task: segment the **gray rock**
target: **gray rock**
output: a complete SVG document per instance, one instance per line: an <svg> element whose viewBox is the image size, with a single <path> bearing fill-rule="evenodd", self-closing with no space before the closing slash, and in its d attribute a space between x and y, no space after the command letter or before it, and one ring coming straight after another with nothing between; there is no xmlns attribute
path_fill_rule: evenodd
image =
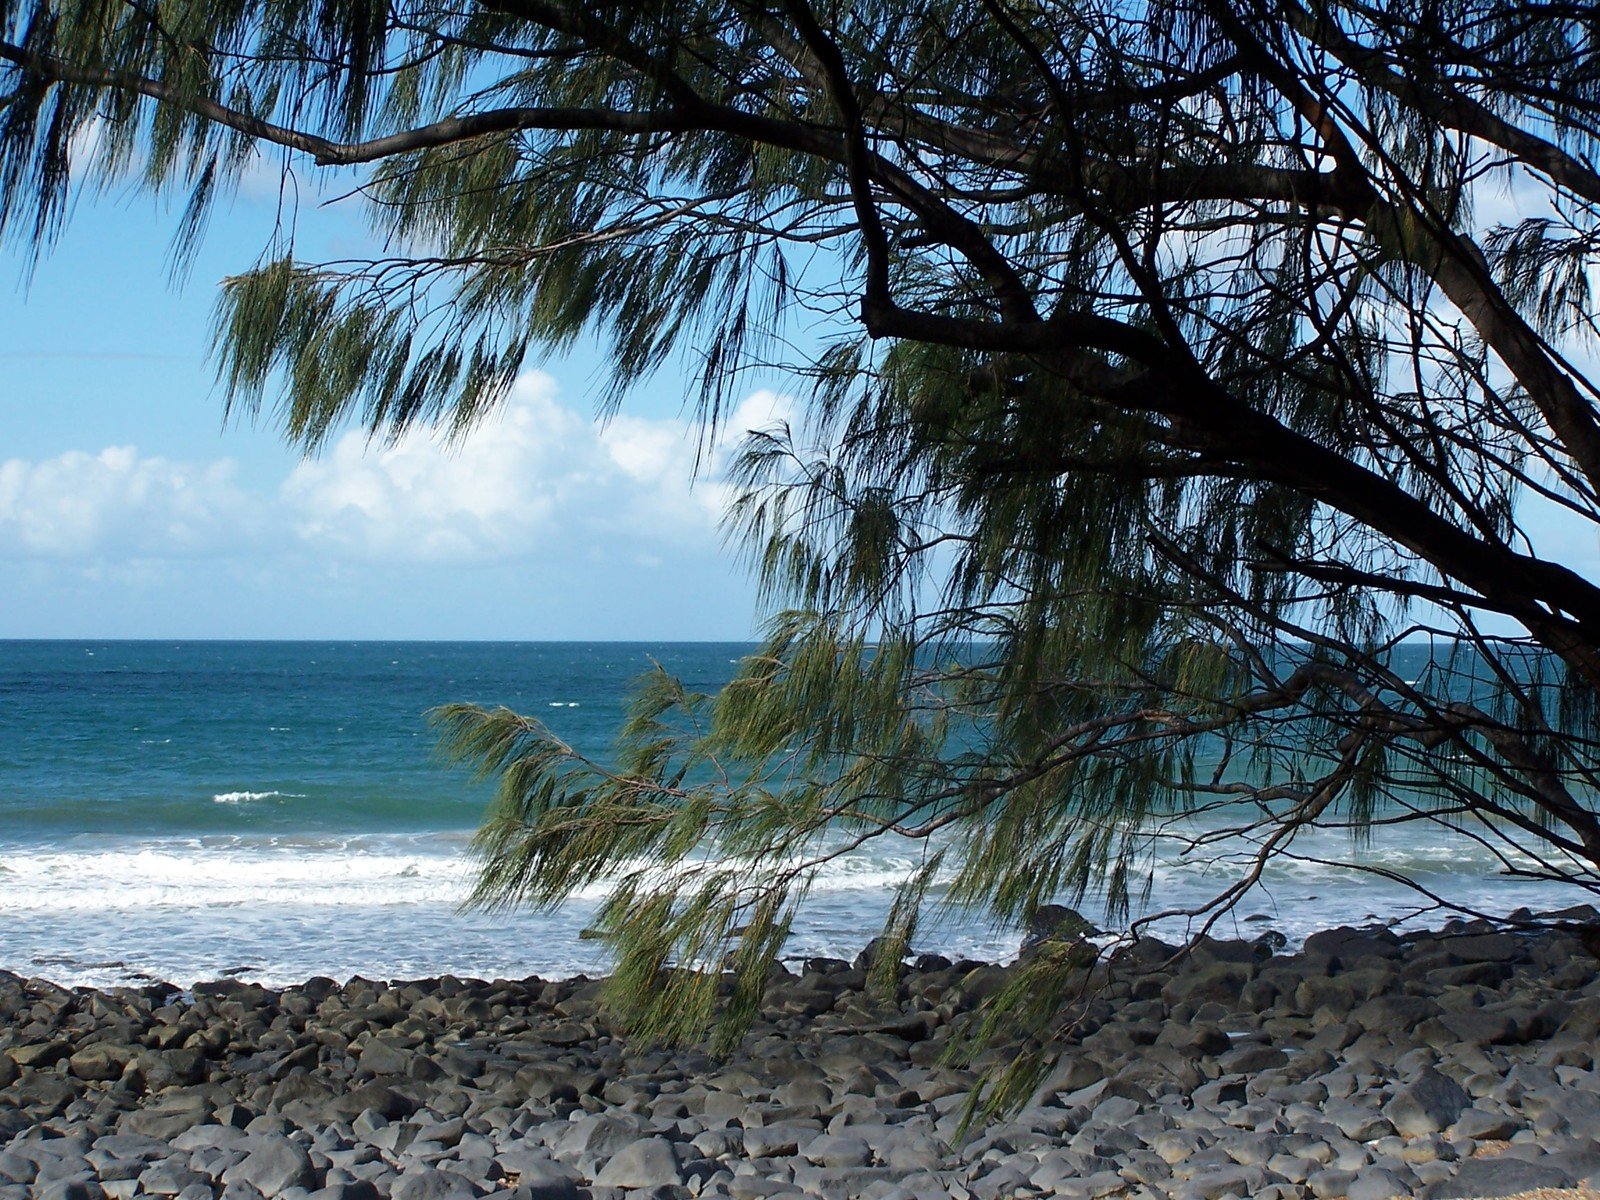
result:
<svg viewBox="0 0 1600 1200"><path fill-rule="evenodd" d="M1448 1131L1452 1137L1459 1139L1486 1140L1508 1140L1521 1126L1521 1122L1509 1115L1474 1107L1464 1110Z"/></svg>
<svg viewBox="0 0 1600 1200"><path fill-rule="evenodd" d="M1578 1088L1563 1088L1538 1099L1549 1104L1548 1112L1558 1119L1562 1127L1579 1136L1592 1137L1600 1132L1600 1094ZM1525 1111L1535 1107L1531 1096L1526 1099L1524 1106Z"/></svg>
<svg viewBox="0 0 1600 1200"><path fill-rule="evenodd" d="M1306 939L1303 949L1306 956L1333 959L1348 963L1364 957L1395 958L1403 951L1399 940L1391 931L1379 928L1365 930L1347 927L1339 927L1314 933Z"/></svg>
<svg viewBox="0 0 1600 1200"><path fill-rule="evenodd" d="M1432 1068L1425 1068L1415 1080L1400 1089L1384 1108L1384 1114L1401 1135L1414 1136L1442 1131L1454 1123L1471 1103L1471 1097L1455 1082Z"/></svg>
<svg viewBox="0 0 1600 1200"><path fill-rule="evenodd" d="M1386 1031L1414 1028L1440 1012L1440 1005L1428 997L1389 993L1373 997L1355 1008L1351 1014L1352 1021L1369 1031Z"/></svg>
<svg viewBox="0 0 1600 1200"><path fill-rule="evenodd" d="M253 1137L248 1155L225 1172L224 1182L230 1184L237 1182L252 1187L271 1200L291 1188L314 1188L317 1184L317 1173L306 1151L300 1146L280 1134L263 1134Z"/></svg>
<svg viewBox="0 0 1600 1200"><path fill-rule="evenodd" d="M1185 1001L1198 1002L1214 1000L1224 1002L1235 1000L1253 976L1253 968L1244 964L1214 963L1207 966L1187 971L1177 976L1163 988L1162 998L1166 1003L1174 1005Z"/></svg>
<svg viewBox="0 0 1600 1200"><path fill-rule="evenodd" d="M363 1180L343 1180L328 1185L310 1194L310 1200L381 1200L381 1194L373 1183ZM211 1192L207 1189L204 1200L210 1200ZM186 1200L183 1196L177 1200Z"/></svg>
<svg viewBox="0 0 1600 1200"><path fill-rule="evenodd" d="M1248 1099L1247 1088L1243 1079L1223 1077L1202 1085L1191 1094L1195 1107L1215 1108L1228 1104L1242 1104Z"/></svg>
<svg viewBox="0 0 1600 1200"><path fill-rule="evenodd" d="M103 1043L98 1043L83 1048L72 1054L68 1060L71 1073L76 1077L88 1081L110 1081L120 1078L127 1063L133 1056L133 1051L126 1047Z"/></svg>
<svg viewBox="0 0 1600 1200"><path fill-rule="evenodd" d="M751 1158L787 1156L798 1154L800 1144L809 1144L821 1130L818 1126L792 1123L782 1123L774 1125L746 1128L744 1136L745 1151Z"/></svg>
<svg viewBox="0 0 1600 1200"><path fill-rule="evenodd" d="M171 1149L189 1153L206 1148L221 1146L247 1146L251 1137L242 1130L228 1125L210 1123L193 1126L165 1143ZM157 1139L148 1139L158 1145L163 1144Z"/></svg>
<svg viewBox="0 0 1600 1200"><path fill-rule="evenodd" d="M1338 1127L1346 1137L1359 1142L1369 1141L1392 1133L1396 1127L1391 1118L1352 1100L1336 1099L1327 1101L1323 1108L1323 1117Z"/></svg>
<svg viewBox="0 0 1600 1200"><path fill-rule="evenodd" d="M481 1192L464 1176L429 1166L417 1166L407 1170L395 1180L390 1193L392 1200L474 1200Z"/></svg>
<svg viewBox="0 0 1600 1200"><path fill-rule="evenodd" d="M1518 951L1516 940L1511 934L1492 933L1442 939L1442 947L1463 963L1504 963L1516 958Z"/></svg>
<svg viewBox="0 0 1600 1200"><path fill-rule="evenodd" d="M572 1123L552 1146L557 1155L575 1157L586 1155L608 1158L645 1134L645 1122L630 1114L607 1113L583 1118Z"/></svg>
<svg viewBox="0 0 1600 1200"><path fill-rule="evenodd" d="M93 1180L80 1178L54 1179L38 1185L32 1191L33 1200L105 1200L105 1192L99 1183Z"/></svg>
<svg viewBox="0 0 1600 1200"><path fill-rule="evenodd" d="M674 1144L665 1138L651 1137L636 1141L613 1156L595 1178L596 1186L632 1189L679 1185L685 1181Z"/></svg>
<svg viewBox="0 0 1600 1200"><path fill-rule="evenodd" d="M1570 1188L1577 1182L1568 1171L1550 1164L1502 1155L1468 1159L1461 1164L1453 1178L1429 1190L1429 1200L1456 1200L1505 1197L1540 1188Z"/></svg>
<svg viewBox="0 0 1600 1200"><path fill-rule="evenodd" d="M10 1060L17 1067L31 1067L37 1070L48 1068L71 1054L73 1048L71 1043L65 1040L40 1042L10 1047L7 1052Z"/></svg>
<svg viewBox="0 0 1600 1200"><path fill-rule="evenodd" d="M1346 1193L1348 1200L1391 1200L1395 1197L1409 1196L1413 1191L1396 1173L1387 1169L1377 1167L1359 1172Z"/></svg>
<svg viewBox="0 0 1600 1200"><path fill-rule="evenodd" d="M803 1147L801 1152L810 1161L829 1168L849 1168L871 1166L873 1159L872 1147L860 1136L825 1134L812 1140Z"/></svg>
<svg viewBox="0 0 1600 1200"><path fill-rule="evenodd" d="M536 1162L525 1162L515 1173L507 1168L508 1174L514 1174L515 1190L522 1195L522 1200L579 1200L578 1180L559 1164L550 1161Z"/></svg>
<svg viewBox="0 0 1600 1200"><path fill-rule="evenodd" d="M1356 1171L1336 1169L1329 1169L1313 1173L1306 1181L1306 1185L1317 1200L1334 1200L1334 1198L1347 1196L1358 1176Z"/></svg>
<svg viewBox="0 0 1600 1200"><path fill-rule="evenodd" d="M206 1186L209 1194L210 1179L172 1160L152 1164L138 1176L138 1184L141 1191L150 1195L177 1196L187 1188L196 1185Z"/></svg>
<svg viewBox="0 0 1600 1200"><path fill-rule="evenodd" d="M412 1051L390 1039L374 1037L367 1042L361 1051L358 1060L361 1070L375 1076L405 1074L409 1069L415 1056Z"/></svg>
<svg viewBox="0 0 1600 1200"><path fill-rule="evenodd" d="M1471 1045L1484 1046L1511 1043L1519 1040L1517 1024L1505 1010L1491 1010L1474 1008L1441 1013L1436 1021L1447 1030L1455 1042Z"/></svg>
<svg viewBox="0 0 1600 1200"><path fill-rule="evenodd" d="M197 1090L164 1095L159 1104L128 1113L119 1124L120 1131L126 1134L135 1134L169 1141L195 1126L204 1124L215 1109L215 1103Z"/></svg>
<svg viewBox="0 0 1600 1200"><path fill-rule="evenodd" d="M1050 940L1078 942L1099 932L1088 920L1075 910L1059 904L1045 904L1036 909L1027 921L1022 946L1022 951L1029 951ZM880 940L875 938L869 945L869 949ZM859 960L856 965L863 967Z"/></svg>
<svg viewBox="0 0 1600 1200"><path fill-rule="evenodd" d="M38 1166L34 1160L12 1151L0 1151L0 1184L10 1183L21 1184L30 1183L37 1174Z"/></svg>
<svg viewBox="0 0 1600 1200"><path fill-rule="evenodd" d="M1202 1171L1189 1180L1184 1192L1201 1200L1214 1200L1230 1194L1239 1197L1254 1196L1265 1184L1265 1173L1260 1167L1247 1167L1231 1164Z"/></svg>

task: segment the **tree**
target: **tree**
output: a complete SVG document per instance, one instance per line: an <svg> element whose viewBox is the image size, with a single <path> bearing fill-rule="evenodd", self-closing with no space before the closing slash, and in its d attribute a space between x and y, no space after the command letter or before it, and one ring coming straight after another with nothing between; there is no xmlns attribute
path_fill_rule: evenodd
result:
<svg viewBox="0 0 1600 1200"><path fill-rule="evenodd" d="M344 421L390 436L422 421L468 426L496 403L527 354L595 331L608 342L617 397L678 353L699 356L698 405L708 430L751 370L782 368L806 386L806 421L751 441L731 522L781 612L734 682L716 696L692 696L663 675L645 681L613 764L585 763L532 719L456 706L441 716L447 743L500 782L481 840L481 902L552 904L600 875L617 879L605 920L619 953L615 998L646 1031L681 1036L748 1013L812 871L850 846L893 836L927 848L884 930L891 967L939 879L949 898L1014 918L1095 886L1125 912L1154 837L1228 835L1246 850L1237 880L1195 916L1203 925L1309 828L1417 820L1458 826L1502 854L1507 870L1599 889L1600 588L1549 547L1600 522L1600 421L1588 365L1596 333L1590 278L1600 246L1600 20L1586 8L1540 3L1203 0L906 0L820 5L810 0L498 0L458 7L377 0L0 0L0 229L42 244L58 229L74 180L134 176L154 192L188 192L180 251L259 152L281 150L286 169L341 169L393 254L364 262L302 263L287 237L221 288L216 356L231 401L252 411L277 394L287 436L311 449ZM1393 669L1396 646L1421 633L1449 643L1415 679ZM1069 956L1043 954L1029 970L1042 1012L1068 975ZM661 973L669 963L712 967L732 953L732 999L714 971Z"/></svg>

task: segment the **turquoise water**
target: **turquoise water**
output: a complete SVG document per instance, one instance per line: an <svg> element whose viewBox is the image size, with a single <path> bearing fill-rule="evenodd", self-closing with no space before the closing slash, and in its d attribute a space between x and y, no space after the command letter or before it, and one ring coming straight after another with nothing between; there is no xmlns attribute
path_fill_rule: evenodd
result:
<svg viewBox="0 0 1600 1200"><path fill-rule="evenodd" d="M0 642L0 807L6 835L31 838L90 833L134 835L363 834L472 829L482 813L486 791L433 761L434 738L423 714L449 700L504 705L535 715L581 751L604 755L621 717L627 686L655 660L696 688L716 688L729 677L745 645L200 642Z"/></svg>
<svg viewBox="0 0 1600 1200"><path fill-rule="evenodd" d="M555 913L487 916L459 912L469 869L462 852L487 800L487 789L437 762L425 711L449 700L505 705L539 717L580 750L603 757L622 716L628 684L656 660L697 689L712 690L730 675L745 645L676 644L0 642L0 967L74 983L106 984L154 976L184 983L226 972L282 983L316 974L400 978L450 972L483 976L560 975L605 970L605 949L581 936L603 891L598 885ZM1292 937L1327 924L1402 916L1416 904L1402 889L1337 869L1340 861L1363 861L1410 873L1436 888L1465 888L1476 904L1503 911L1522 903L1554 907L1575 899L1562 889L1502 879L1486 853L1446 832L1410 830L1357 847L1337 833L1300 842L1310 860L1279 863L1238 915L1263 918ZM885 916L894 884L918 863L917 847L883 844L836 862L817 881L790 945L793 953L853 954ZM1160 853L1155 864L1155 906L1190 905L1223 886L1228 866ZM990 958L1015 951L1017 934L955 912L927 929L924 948Z"/></svg>

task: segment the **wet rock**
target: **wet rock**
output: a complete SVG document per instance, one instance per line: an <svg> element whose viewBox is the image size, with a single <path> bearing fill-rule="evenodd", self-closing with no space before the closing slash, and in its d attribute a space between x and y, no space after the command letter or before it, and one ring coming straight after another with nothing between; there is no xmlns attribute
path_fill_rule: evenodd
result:
<svg viewBox="0 0 1600 1200"><path fill-rule="evenodd" d="M1162 1000L1169 1005L1210 1001L1224 1002L1236 999L1253 976L1253 968L1244 964L1228 963L1216 963L1190 970L1172 979L1163 989L1161 995Z"/></svg>
<svg viewBox="0 0 1600 1200"><path fill-rule="evenodd" d="M1099 932L1090 922L1074 909L1060 904L1046 904L1038 907L1027 920L1022 943L1022 953L1034 950L1047 941L1061 941L1076 943Z"/></svg>
<svg viewBox="0 0 1600 1200"><path fill-rule="evenodd" d="M1448 953L1462 963L1507 963L1518 957L1518 945L1514 936L1506 933L1490 933L1441 939Z"/></svg>

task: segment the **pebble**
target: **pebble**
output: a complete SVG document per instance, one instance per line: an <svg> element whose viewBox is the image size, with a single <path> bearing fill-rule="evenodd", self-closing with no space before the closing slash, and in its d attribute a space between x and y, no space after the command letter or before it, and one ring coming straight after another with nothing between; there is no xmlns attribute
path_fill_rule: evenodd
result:
<svg viewBox="0 0 1600 1200"><path fill-rule="evenodd" d="M982 1068L1009 1064L1016 1048L996 1045L965 1070L948 1066L946 1052L1015 969L922 955L889 998L864 991L872 950L852 962L815 958L772 973L765 1004L741 1046L725 1056L634 1044L608 1021L594 981L314 981L281 991L229 980L195 987L71 991L0 972L0 1199L366 1200L1009 1200L1034 1196L1292 1200L1491 1197L1600 1179L1600 967L1573 930L1515 932L1460 922L1425 934L1347 928L1314 934L1298 954L1277 953L1278 941L1204 942L1183 959L1148 939L1095 975L1061 1025L1071 1030L1020 1110L987 1125L970 1119Z"/></svg>

